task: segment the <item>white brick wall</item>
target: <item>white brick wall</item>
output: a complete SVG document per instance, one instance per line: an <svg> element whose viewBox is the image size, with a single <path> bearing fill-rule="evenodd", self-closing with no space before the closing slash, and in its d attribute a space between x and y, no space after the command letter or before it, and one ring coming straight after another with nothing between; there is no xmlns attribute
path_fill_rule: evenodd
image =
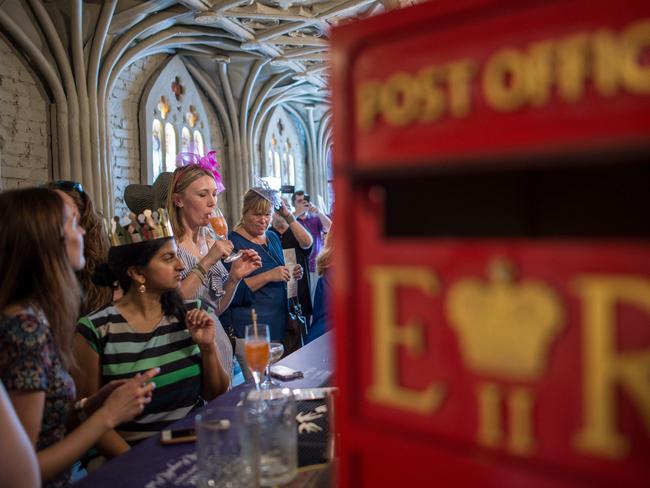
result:
<svg viewBox="0 0 650 488"><path fill-rule="evenodd" d="M43 183L49 179L50 152L48 104L38 86L39 81L35 80L31 71L23 64L9 45L0 36L0 189L5 189L32 186Z"/></svg>
<svg viewBox="0 0 650 488"><path fill-rule="evenodd" d="M220 164L222 177L225 186L228 187L229 172L233 170L227 159L227 152L224 144L222 135L219 129L219 123L215 113L206 97L202 97L204 106L208 115L208 125L210 132L211 144L210 148L206 147L206 151L213 150L217 152L217 159ZM221 209L228 220L232 222L233 218L228 210L229 199L232 198L227 190L219 195L218 200L218 204Z"/></svg>
<svg viewBox="0 0 650 488"><path fill-rule="evenodd" d="M111 162L113 173L113 183L115 210L117 215L124 215L128 211L123 199L124 190L129 183L140 183L141 165L140 161L139 126L139 103L145 86L150 77L167 55L161 54L148 57L131 64L120 74L109 97L108 104L109 128L111 143Z"/></svg>
<svg viewBox="0 0 650 488"><path fill-rule="evenodd" d="M158 76L157 68L165 58L165 55L157 55L144 59L132 64L122 72L116 83L109 99L109 128L111 137L113 178L115 210L117 215L123 215L128 211L123 199L124 190L128 184L141 182L140 122L139 117L140 104L145 86L152 76ZM225 175L229 168L222 136L219 130L216 116L206 97L200 96L207 113L211 141L205 150L215 150ZM227 210L227 192L220 196L219 206Z"/></svg>

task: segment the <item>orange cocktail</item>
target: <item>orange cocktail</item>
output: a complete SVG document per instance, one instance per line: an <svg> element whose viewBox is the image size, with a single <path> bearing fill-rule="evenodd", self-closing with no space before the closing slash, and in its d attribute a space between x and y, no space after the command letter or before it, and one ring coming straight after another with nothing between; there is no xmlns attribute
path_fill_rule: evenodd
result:
<svg viewBox="0 0 650 488"><path fill-rule="evenodd" d="M253 310L253 316L254 324L245 326L244 343L244 352L246 361L246 365L252 374L257 389L259 389L262 375L269 361L270 341L270 334L268 324L257 324L257 316Z"/></svg>
<svg viewBox="0 0 650 488"><path fill-rule="evenodd" d="M210 224L217 236L224 237L228 234L228 228L226 220L224 216L219 213L218 215L214 215L210 217Z"/></svg>
<svg viewBox="0 0 650 488"><path fill-rule="evenodd" d="M245 343L245 355L248 366L251 371L259 372L260 373L264 371L269 361L269 342L265 340L250 340Z"/></svg>

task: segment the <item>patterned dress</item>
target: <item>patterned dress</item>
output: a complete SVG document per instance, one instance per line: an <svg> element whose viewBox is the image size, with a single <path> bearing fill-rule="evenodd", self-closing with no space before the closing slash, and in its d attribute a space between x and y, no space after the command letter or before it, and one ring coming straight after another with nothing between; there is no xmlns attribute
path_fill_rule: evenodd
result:
<svg viewBox="0 0 650 488"><path fill-rule="evenodd" d="M74 382L63 364L57 351L49 324L43 313L31 305L13 316L0 315L0 377L7 390L32 391L44 391L45 399L42 421L36 448L40 451L62 440L66 434L66 421L76 394ZM53 487L66 486L70 480L69 469L44 486Z"/></svg>

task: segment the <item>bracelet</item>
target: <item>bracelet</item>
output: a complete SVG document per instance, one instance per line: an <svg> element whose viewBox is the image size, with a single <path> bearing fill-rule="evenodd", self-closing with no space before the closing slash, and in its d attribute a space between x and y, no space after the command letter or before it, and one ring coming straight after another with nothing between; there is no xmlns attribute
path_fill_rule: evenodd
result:
<svg viewBox="0 0 650 488"><path fill-rule="evenodd" d="M284 216L284 218L288 224L294 223L296 219L295 218L290 212L287 216Z"/></svg>
<svg viewBox="0 0 650 488"><path fill-rule="evenodd" d="M196 274L194 275L198 276L202 284L205 284L206 280L206 275L199 266L200 265L197 265L190 270L190 272Z"/></svg>
<svg viewBox="0 0 650 488"><path fill-rule="evenodd" d="M195 268L199 270L203 275L207 275L207 270L199 263L201 262L197 262L197 263L195 266Z"/></svg>
<svg viewBox="0 0 650 488"><path fill-rule="evenodd" d="M80 422L84 422L87 418L84 408L87 402L88 398L84 397L78 401L74 404L74 409Z"/></svg>

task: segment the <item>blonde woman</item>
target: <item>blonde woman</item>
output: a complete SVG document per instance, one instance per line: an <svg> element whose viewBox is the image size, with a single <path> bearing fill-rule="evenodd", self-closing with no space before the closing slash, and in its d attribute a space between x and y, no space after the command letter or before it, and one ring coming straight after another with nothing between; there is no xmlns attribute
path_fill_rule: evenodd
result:
<svg viewBox="0 0 650 488"><path fill-rule="evenodd" d="M206 233L210 217L218 202L218 193L224 189L216 160L208 156L201 159L196 158L191 162L176 169L172 175L167 194L167 208L178 245L178 256L185 267L181 275L180 294L185 299L200 299L210 304L219 316L230 306L234 299L241 301L250 300L252 294L242 279L261 266L261 260L255 251L245 251L240 259L233 262L229 271L225 268L221 260L233 251L232 243L227 240L214 240ZM239 366L234 359L234 332L228 334L220 321L217 325L217 342L223 367L231 377L232 386L236 386L237 382L242 380Z"/></svg>
<svg viewBox="0 0 650 488"><path fill-rule="evenodd" d="M271 339L280 341L285 338L288 310L286 283L293 277L298 280L303 276L302 266L296 265L291 272L285 265L281 244L277 234L268 230L278 195L272 191L264 188L252 188L244 195L241 221L229 235L236 251L250 249L254 249L261 258L262 266L244 279L246 285L253 293L253 298L249 303L241 302L233 303L227 315L227 320L231 323L238 338L244 338L244 326L250 322L251 309L255 308L260 322L269 325ZM277 205L281 204L278 198Z"/></svg>

